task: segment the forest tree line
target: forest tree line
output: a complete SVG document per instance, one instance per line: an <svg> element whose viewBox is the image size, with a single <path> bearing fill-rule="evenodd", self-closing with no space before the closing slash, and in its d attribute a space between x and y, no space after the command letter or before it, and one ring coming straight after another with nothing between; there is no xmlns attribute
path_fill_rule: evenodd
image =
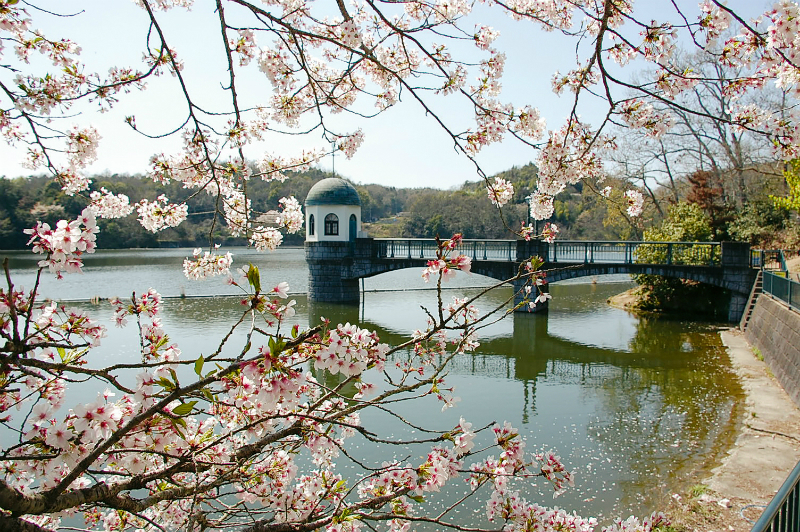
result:
<svg viewBox="0 0 800 532"><path fill-rule="evenodd" d="M613 186L610 198L602 197L597 187L580 183L569 187L556 197L554 213L550 221L559 227L561 239L588 240L641 240L645 230L665 220L671 205L687 202L698 205L708 220L714 240L741 240L759 246L798 249L800 241L795 212L777 205L769 195L783 195L786 187L784 179L774 168L767 167L762 171L751 169L736 177L735 190L743 183L745 190L735 194L747 196L748 202L738 205L726 197L726 179L708 171L697 171L666 186L662 185L646 189L648 199L644 215L638 218L627 217L621 195L624 188L633 186L630 179L609 176L603 184ZM535 190L537 170L534 164L527 164L497 174L515 184L515 198L500 212L487 200L484 182L469 181L454 189L402 188L373 184L354 184L361 198L364 227L370 237L447 237L459 231L467 238L513 239L512 232L528 221L526 198ZM204 193L193 196L177 182L161 184L139 175L103 174L92 177L92 190L104 188L129 196L132 202L162 194L174 201L188 201L189 217L182 225L154 234L146 231L133 216L123 219L99 220L98 246L102 248L146 248L208 245L211 232L215 241L228 245L246 245L246 239L230 237L219 220L214 220L214 197ZM0 248L23 249L27 240L23 230L34 226L37 220L53 224L60 219L74 218L89 203L84 196L66 196L52 179L43 176L0 180ZM278 200L293 193L302 203L311 187L331 174L317 168L301 173L292 173L284 182L253 179L247 185L253 209L263 212L279 209ZM286 235L285 245L301 245L304 237L300 235Z"/></svg>

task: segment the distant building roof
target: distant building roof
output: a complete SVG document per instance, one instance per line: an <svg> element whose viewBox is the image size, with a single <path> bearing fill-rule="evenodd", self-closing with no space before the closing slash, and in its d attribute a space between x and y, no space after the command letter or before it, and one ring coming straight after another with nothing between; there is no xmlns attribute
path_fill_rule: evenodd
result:
<svg viewBox="0 0 800 532"><path fill-rule="evenodd" d="M356 190L350 183L343 179L339 178L327 178L318 182L310 189L305 201L305 205L353 205L360 206L361 204L359 196Z"/></svg>

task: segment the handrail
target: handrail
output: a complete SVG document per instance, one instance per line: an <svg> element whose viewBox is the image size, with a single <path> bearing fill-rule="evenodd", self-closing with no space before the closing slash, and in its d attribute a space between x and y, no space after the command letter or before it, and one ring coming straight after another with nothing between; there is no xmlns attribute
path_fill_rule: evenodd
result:
<svg viewBox="0 0 800 532"><path fill-rule="evenodd" d="M554 240L554 243L579 244L593 243L598 244L633 245L644 244L667 244L694 245L700 244L713 245L719 245L719 242L674 241L628 241L606 240L559 240ZM434 238L398 237L382 237L371 239L375 241L418 241L435 242ZM502 239L462 239L463 242L516 242L520 240Z"/></svg>
<svg viewBox="0 0 800 532"><path fill-rule="evenodd" d="M380 237L370 239L377 242L386 241L414 241L431 242L435 242L435 239L431 238L393 237ZM505 243L510 242L515 242L518 240L504 239L462 239L462 242L501 242ZM444 241L448 239L440 239Z"/></svg>
<svg viewBox="0 0 800 532"><path fill-rule="evenodd" d="M787 266L784 252L780 249L751 249L750 262L751 267L758 268L765 270L772 270L787 271Z"/></svg>
<svg viewBox="0 0 800 532"><path fill-rule="evenodd" d="M519 240L481 239L464 239L458 251L476 260L505 261L523 261L526 257L517 257L518 253L541 255L544 261L568 263L640 264L696 266L719 266L721 261L721 242L665 242L643 241L582 241L562 240L547 244L543 242L529 242L533 248L529 248L526 242ZM405 259L434 259L438 248L434 239L406 238L382 238L373 240L375 245L373 253L374 258Z"/></svg>
<svg viewBox="0 0 800 532"><path fill-rule="evenodd" d="M798 490L798 482L800 482L800 462L798 462L770 503L753 526L750 532L796 532L800 530L800 490Z"/></svg>
<svg viewBox="0 0 800 532"><path fill-rule="evenodd" d="M800 283L793 281L788 276L779 275L768 270L763 271L762 291L784 302L795 309L800 310Z"/></svg>
<svg viewBox="0 0 800 532"><path fill-rule="evenodd" d="M559 239L554 241L554 243L577 244L584 244L588 243L601 244L630 245L651 244L667 244L690 245L704 244L707 245L719 245L719 242L675 241L644 241L640 240L636 241L597 240L593 240L589 241L585 240L563 240Z"/></svg>
<svg viewBox="0 0 800 532"><path fill-rule="evenodd" d="M552 262L607 263L702 266L719 266L721 261L721 244L717 242L677 242L643 241L555 241L548 249L548 255L545 259Z"/></svg>

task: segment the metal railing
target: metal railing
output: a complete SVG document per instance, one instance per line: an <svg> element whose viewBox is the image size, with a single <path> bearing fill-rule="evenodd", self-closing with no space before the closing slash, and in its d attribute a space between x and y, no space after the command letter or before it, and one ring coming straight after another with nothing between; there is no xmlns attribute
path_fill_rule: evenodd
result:
<svg viewBox="0 0 800 532"><path fill-rule="evenodd" d="M586 242L580 241L557 241L550 245L547 260L553 262L566 262L640 264L691 265L719 266L721 259L721 247L719 242L647 242L640 241L628 242L602 241Z"/></svg>
<svg viewBox="0 0 800 532"><path fill-rule="evenodd" d="M787 271L785 256L782 250L778 249L765 250L763 249L751 249L750 263L751 267L769 270L774 270Z"/></svg>
<svg viewBox="0 0 800 532"><path fill-rule="evenodd" d="M750 532L795 532L800 531L800 491L797 484L800 480L800 463L799 461L770 503L756 522Z"/></svg>
<svg viewBox="0 0 800 532"><path fill-rule="evenodd" d="M641 264L719 266L721 262L721 245L717 242L652 242L636 241L630 242L608 241L557 241L548 245L542 244L538 251L545 261L556 263L561 262L570 263ZM437 245L433 239L412 239L374 239L373 257L378 258L432 259L436 257ZM503 261L517 261L517 240L470 240L463 241L458 251L476 260Z"/></svg>
<svg viewBox="0 0 800 532"><path fill-rule="evenodd" d="M437 244L433 239L375 239L376 250L375 254L376 258L436 259ZM475 260L516 261L516 240L463 240L457 251Z"/></svg>
<svg viewBox="0 0 800 532"><path fill-rule="evenodd" d="M765 270L763 273L763 291L784 302L796 310L800 310L800 283L793 281L785 276L785 272L777 273Z"/></svg>

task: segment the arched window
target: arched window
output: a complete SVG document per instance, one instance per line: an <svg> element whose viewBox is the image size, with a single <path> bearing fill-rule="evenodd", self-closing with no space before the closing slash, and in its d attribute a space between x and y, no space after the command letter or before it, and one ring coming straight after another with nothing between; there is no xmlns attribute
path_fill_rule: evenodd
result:
<svg viewBox="0 0 800 532"><path fill-rule="evenodd" d="M339 229L338 216L330 212L325 218L324 223L324 235L334 236L339 234Z"/></svg>
<svg viewBox="0 0 800 532"><path fill-rule="evenodd" d="M314 236L315 234L315 219L313 214L312 213L309 217L308 228L308 232L309 236Z"/></svg>

